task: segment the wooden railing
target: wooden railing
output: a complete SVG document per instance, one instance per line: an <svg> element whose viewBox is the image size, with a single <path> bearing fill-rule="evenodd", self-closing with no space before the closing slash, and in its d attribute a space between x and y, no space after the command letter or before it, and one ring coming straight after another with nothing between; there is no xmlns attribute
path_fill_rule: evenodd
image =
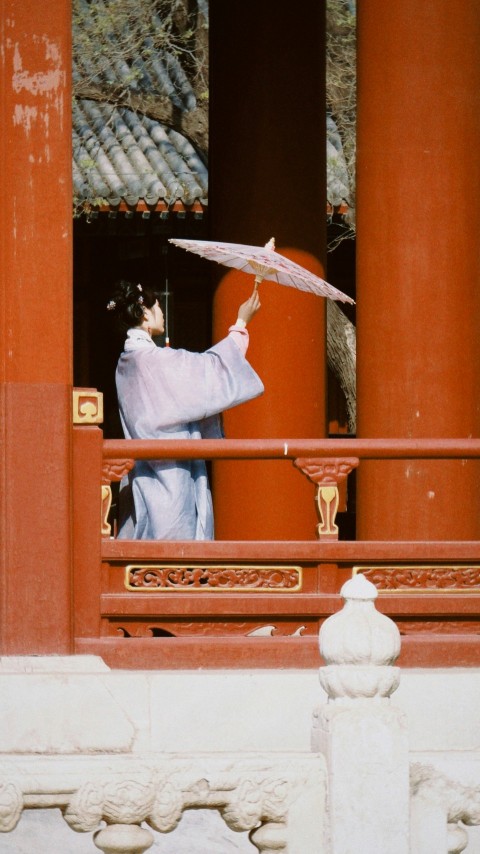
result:
<svg viewBox="0 0 480 854"><path fill-rule="evenodd" d="M170 666L164 651L175 652L175 666L272 666L315 666L318 661L318 631L322 622L338 607L338 590L351 575L362 571L379 589L379 609L394 618L404 636L401 663L421 665L455 664L467 666L478 663L480 650L480 543L476 541L367 541L339 540L335 520L341 481L363 460L438 459L479 459L480 439L391 439L140 441L104 440L98 427L76 427L75 451L76 489L76 634L78 651L99 653L115 666ZM109 487L140 459L169 459L283 459L296 467L315 484L319 521L316 539L298 541L131 541L114 539L106 526ZM100 482L103 486L103 538L99 530Z"/></svg>
<svg viewBox="0 0 480 854"><path fill-rule="evenodd" d="M360 459L373 460L428 459L468 459L480 457L480 440L466 439L330 439L318 440L292 439L278 440L274 439L234 440L221 440L157 440L105 440L103 454L106 462L104 480L108 479L108 471L116 481L131 468L137 459L236 459L289 460L316 485L316 500L320 522L317 529L317 536L322 540L338 539L338 530L335 519L339 504L339 486L359 464Z"/></svg>
<svg viewBox="0 0 480 854"><path fill-rule="evenodd" d="M195 458L216 459L294 459L298 457L347 457L354 456L365 459L471 459L480 457L480 439L399 439L359 439L348 438L344 439L254 439L190 440L103 440L103 455L105 459L123 458L148 459L172 458L177 459Z"/></svg>

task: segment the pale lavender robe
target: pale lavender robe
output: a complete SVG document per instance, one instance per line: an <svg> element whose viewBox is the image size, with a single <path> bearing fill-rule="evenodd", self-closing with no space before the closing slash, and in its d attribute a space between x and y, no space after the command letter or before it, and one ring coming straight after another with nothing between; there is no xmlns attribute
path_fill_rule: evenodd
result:
<svg viewBox="0 0 480 854"><path fill-rule="evenodd" d="M222 411L263 394L263 385L231 334L204 353L157 347L147 332L136 328L130 330L117 366L116 380L120 414L125 439L194 439L223 437L219 415ZM201 460L163 460L159 461L137 461L133 470L122 482L120 492L120 517L118 537L123 539L202 540L213 538L213 509L205 462Z"/></svg>

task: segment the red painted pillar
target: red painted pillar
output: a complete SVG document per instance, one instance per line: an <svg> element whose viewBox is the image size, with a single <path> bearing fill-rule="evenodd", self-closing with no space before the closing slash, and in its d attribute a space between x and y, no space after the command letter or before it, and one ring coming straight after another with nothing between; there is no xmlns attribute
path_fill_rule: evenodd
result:
<svg viewBox="0 0 480 854"><path fill-rule="evenodd" d="M70 4L63 0L40 4L3 0L1 7L2 74L1 101L1 204L0 315L0 446L0 543L1 601L0 634L2 654L65 653L72 651L70 603L71 592L70 505L71 435L71 171Z"/></svg>
<svg viewBox="0 0 480 854"><path fill-rule="evenodd" d="M443 0L419 4L415 0L387 3L382 0L363 0L358 6L358 159L357 163L358 237L357 311L358 435L362 437L479 437L480 348L479 343L480 254L478 250L479 220L480 66L477 53L480 36L480 10L477 0ZM480 475L478 462L413 462L362 463L358 473L358 537L369 539L476 539L480 532Z"/></svg>
<svg viewBox="0 0 480 854"><path fill-rule="evenodd" d="M260 3L255 0L212 0L211 11L210 223L212 239L262 245L274 236L278 249L321 276L325 247L325 161L324 6L317 0L305 0L299 15L271 0ZM262 310L252 322L250 359L267 388L263 397L226 414L225 423L228 437L312 438L325 435L325 300L264 281L260 286ZM312 485L287 462L216 462L214 469L214 486L216 537L220 539L313 539L317 520ZM226 272L216 292L214 308L214 336L217 341L236 318L237 307L253 290L253 278Z"/></svg>

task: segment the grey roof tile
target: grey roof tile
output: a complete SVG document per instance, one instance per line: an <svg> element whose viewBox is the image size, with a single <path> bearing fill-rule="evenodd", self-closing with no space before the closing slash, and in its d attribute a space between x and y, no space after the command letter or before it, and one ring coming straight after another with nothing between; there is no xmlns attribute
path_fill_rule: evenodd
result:
<svg viewBox="0 0 480 854"><path fill-rule="evenodd" d="M206 206L208 193L208 171L204 163L188 140L177 132L141 114L101 102L79 99L73 105L73 172L76 203L98 204L100 198L113 208L124 201L130 206L136 206L142 199L148 206L164 205L169 206L178 201L189 207L197 201Z"/></svg>
<svg viewBox="0 0 480 854"><path fill-rule="evenodd" d="M115 209L122 202L134 208L140 201L151 207L169 207L179 201L187 207L199 201L204 207L208 201L208 170L202 159L188 140L179 133L139 112L105 102L77 98L73 107L73 181L76 204L99 205L100 201ZM177 55L159 51L145 62L139 55L131 66L119 57L108 63L104 53L87 61L81 53L77 53L73 69L73 82L88 79L100 86L107 84L115 88L124 87L134 92L169 98L174 107L182 112L194 109L196 105L195 95ZM340 205L348 200L350 193L349 182L340 135L332 117L327 115L327 200L332 206ZM197 0L200 13L208 22L208 2ZM87 14L83 22L88 30L89 18ZM96 0L96 7L103 8L102 0ZM89 3L79 0L87 11ZM149 47L147 38L144 46Z"/></svg>
<svg viewBox="0 0 480 854"><path fill-rule="evenodd" d="M73 180L76 204L98 205L100 200L114 208L124 201L128 206L135 206L142 201L149 206L169 206L177 202L191 207L197 201L206 206L208 193L208 171L202 159L187 139L177 132L139 112L100 101L76 98L73 109ZM88 58L80 51L74 52L73 83L87 80L101 89L116 91L123 89L141 95L168 97L174 107L182 113L196 108L196 96L184 71L179 56L163 51L149 54L150 43L146 36L144 59L139 53L132 64L118 56L108 59L104 51L88 52ZM84 9L78 34L95 36L94 24L90 16L91 8L86 0L78 0L79 8ZM95 0L95 12L108 20L107 5L101 0ZM208 15L208 5L199 0L199 10L206 22ZM111 39L114 44L116 36L112 30Z"/></svg>

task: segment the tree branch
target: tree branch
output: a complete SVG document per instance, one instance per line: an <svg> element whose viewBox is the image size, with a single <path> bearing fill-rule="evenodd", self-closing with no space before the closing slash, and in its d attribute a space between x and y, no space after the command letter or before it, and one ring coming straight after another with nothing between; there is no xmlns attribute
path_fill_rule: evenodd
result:
<svg viewBox="0 0 480 854"><path fill-rule="evenodd" d="M83 81L75 87L75 98L107 103L118 108L122 107L146 115L151 119L166 125L186 137L206 162L208 147L208 113L206 108L201 107L191 111L181 111L176 109L168 97L134 92L127 90L118 91L114 89L108 90L105 84L101 87L90 81Z"/></svg>

